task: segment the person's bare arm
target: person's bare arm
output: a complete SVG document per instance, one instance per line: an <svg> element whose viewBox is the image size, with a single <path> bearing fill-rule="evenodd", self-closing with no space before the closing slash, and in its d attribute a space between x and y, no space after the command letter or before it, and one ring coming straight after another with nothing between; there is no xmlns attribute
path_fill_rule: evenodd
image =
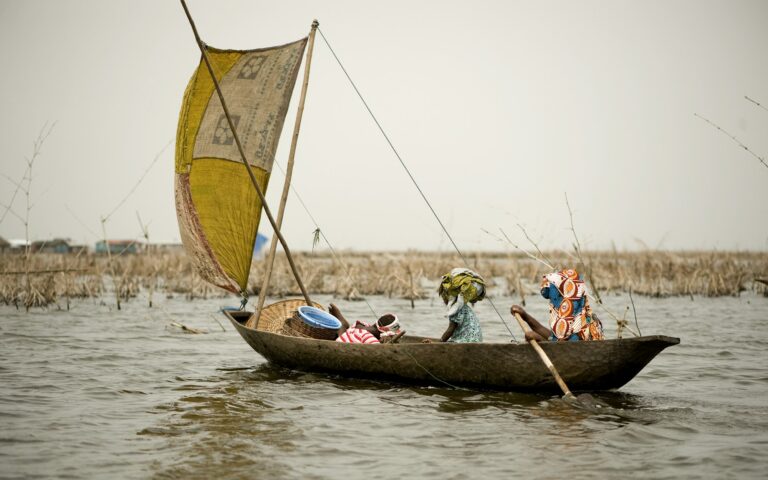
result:
<svg viewBox="0 0 768 480"><path fill-rule="evenodd" d="M530 342L532 340L539 342L547 341L547 338L544 338L535 331L531 330L530 330L525 333L525 337L526 341Z"/></svg>
<svg viewBox="0 0 768 480"><path fill-rule="evenodd" d="M513 305L510 312L514 315L516 312L525 321L536 335L529 337L526 333L526 340L534 339L538 341L545 341L551 337L551 330L545 327L529 314L519 305Z"/></svg>
<svg viewBox="0 0 768 480"><path fill-rule="evenodd" d="M340 310L335 304L329 304L329 313L338 319L341 323L341 327L337 331L339 336L348 330L350 326L348 321L345 319Z"/></svg>
<svg viewBox="0 0 768 480"><path fill-rule="evenodd" d="M449 325L445 332L444 333L441 338L441 342L446 342L450 339L454 332L457 327L456 323L452 321L449 321Z"/></svg>

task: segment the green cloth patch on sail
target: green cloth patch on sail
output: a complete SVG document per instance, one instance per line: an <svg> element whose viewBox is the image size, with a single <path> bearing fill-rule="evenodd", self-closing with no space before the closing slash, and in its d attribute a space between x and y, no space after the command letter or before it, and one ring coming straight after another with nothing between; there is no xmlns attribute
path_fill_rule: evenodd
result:
<svg viewBox="0 0 768 480"><path fill-rule="evenodd" d="M183 99L177 133L175 163L175 191L177 215L182 241L187 252L201 277L212 284L235 293L245 292L262 208L261 202L253 186L236 144L206 65L202 59L189 83ZM275 153L307 40L307 38L283 46L247 51L221 50L207 47L206 52L219 84L245 154L261 189L266 192Z"/></svg>

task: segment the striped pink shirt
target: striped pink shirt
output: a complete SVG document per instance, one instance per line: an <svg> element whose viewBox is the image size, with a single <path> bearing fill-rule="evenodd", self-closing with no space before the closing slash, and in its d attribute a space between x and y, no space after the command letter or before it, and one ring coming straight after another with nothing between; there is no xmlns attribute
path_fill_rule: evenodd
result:
<svg viewBox="0 0 768 480"><path fill-rule="evenodd" d="M351 327L338 337L335 341L346 343L358 343L369 344L380 343L380 341L371 333L363 329Z"/></svg>

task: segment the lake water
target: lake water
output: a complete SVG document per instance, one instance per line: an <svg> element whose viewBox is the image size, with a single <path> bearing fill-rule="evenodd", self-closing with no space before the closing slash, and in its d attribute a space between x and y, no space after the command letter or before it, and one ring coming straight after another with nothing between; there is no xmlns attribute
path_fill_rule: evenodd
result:
<svg viewBox="0 0 768 480"><path fill-rule="evenodd" d="M768 463L768 299L750 294L737 298L635 298L642 333L681 337L681 344L665 350L620 391L594 395L613 407L599 414L573 408L555 396L474 391L394 385L300 373L269 366L240 337L217 311L227 299L205 300L161 299L151 310L141 298L124 304L121 312L97 301L74 303L70 311L38 310L28 313L0 306L0 478L431 478L448 479L481 478L764 478ZM396 311L411 334L438 336L446 326L441 303L420 300L411 311L409 301L376 297L370 300L377 312ZM477 306L487 341L508 341L509 334L486 301ZM371 317L365 303L336 301L348 317ZM209 330L209 334L190 335L168 325L174 321ZM620 295L605 299L611 309L621 313L630 301ZM543 300L529 299L530 311L541 320L545 317ZM615 337L615 323L602 314L608 337ZM513 299L496 298L499 309L506 313ZM507 313L505 319L519 339L517 326Z"/></svg>

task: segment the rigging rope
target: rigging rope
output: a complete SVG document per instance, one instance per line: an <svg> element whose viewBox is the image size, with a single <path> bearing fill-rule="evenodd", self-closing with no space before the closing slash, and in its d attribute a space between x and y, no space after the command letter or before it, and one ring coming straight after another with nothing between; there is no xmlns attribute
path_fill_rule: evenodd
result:
<svg viewBox="0 0 768 480"><path fill-rule="evenodd" d="M336 253L334 248L323 232L296 189L292 183L289 187L321 235L328 246L334 258L342 267L345 271L349 280L355 283L350 271L347 266ZM438 377L425 367L407 350L402 351L417 364L416 365L436 381L454 389L463 389ZM375 318L379 317L365 296L361 296ZM285 176L285 171L278 161L273 157L273 162Z"/></svg>
<svg viewBox="0 0 768 480"><path fill-rule="evenodd" d="M468 268L469 263L453 239L417 182L374 114L362 95L354 82L320 28L318 28L318 32L352 86L376 125L418 191L461 259ZM515 342L517 342L516 338L509 326L491 299L488 296L487 299L499 317L501 321Z"/></svg>
<svg viewBox="0 0 768 480"><path fill-rule="evenodd" d="M291 182L290 188L308 216L311 220L329 248L333 257L338 263L344 269L348 279L354 284L355 280L352 276L350 270L337 254L334 248L313 216L292 183ZM374 317L378 318L379 316L368 301L366 297L362 296L363 301L365 302ZM285 171L278 161L273 157L273 163L278 166L281 172L285 175Z"/></svg>

